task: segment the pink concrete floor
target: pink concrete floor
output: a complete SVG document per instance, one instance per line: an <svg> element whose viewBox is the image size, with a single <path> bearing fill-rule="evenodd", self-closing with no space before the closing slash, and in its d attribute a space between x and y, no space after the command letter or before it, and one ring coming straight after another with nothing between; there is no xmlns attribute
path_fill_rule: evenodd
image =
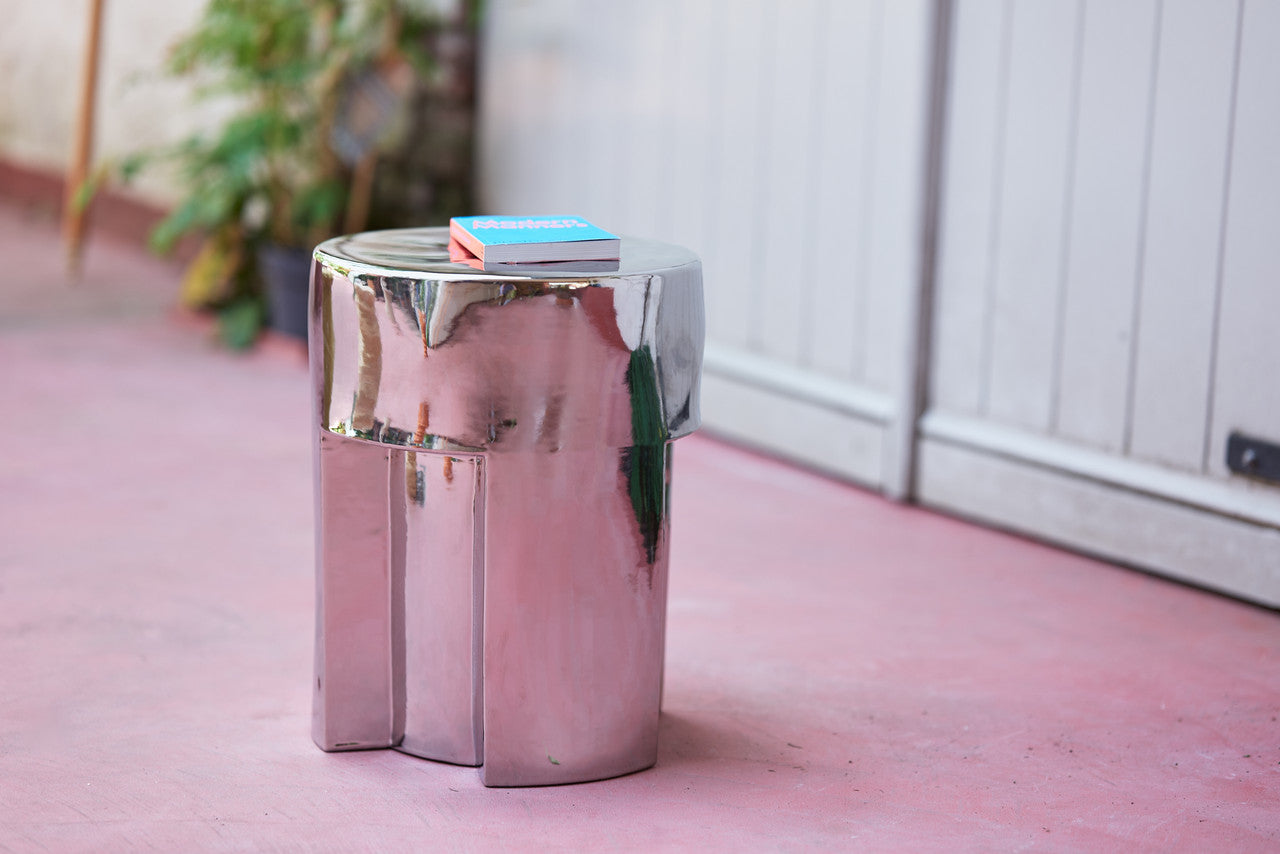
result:
<svg viewBox="0 0 1280 854"><path fill-rule="evenodd" d="M0 390L7 432L0 472L0 851L245 850L476 850L1277 851L1280 840L1280 615L906 506L701 436L677 446L667 678L659 766L647 772L599 783L543 789L484 790L475 771L384 752L324 755L308 739L312 620L312 525L305 369L286 348L244 356L226 353L167 312L176 271L134 249L102 242L91 247L84 281L68 285L53 228L0 205Z"/></svg>

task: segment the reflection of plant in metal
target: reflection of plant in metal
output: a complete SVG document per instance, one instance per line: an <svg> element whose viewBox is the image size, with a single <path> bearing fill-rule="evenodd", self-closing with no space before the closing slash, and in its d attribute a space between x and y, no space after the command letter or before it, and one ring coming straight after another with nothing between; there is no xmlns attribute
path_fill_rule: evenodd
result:
<svg viewBox="0 0 1280 854"><path fill-rule="evenodd" d="M420 506L425 504L425 473L417 466L418 454L414 451L410 451L405 454L406 482L406 489L408 500ZM413 435L411 445L420 446L426 437L429 426L429 416L430 410L428 402L424 400L419 403L417 427ZM448 479L452 480L450 471Z"/></svg>
<svg viewBox="0 0 1280 854"><path fill-rule="evenodd" d="M649 345L644 345L631 353L626 375L631 404L632 444L623 454L623 472L627 478L629 494L649 564L655 563L663 525L665 486L665 445L667 434L664 422L655 367Z"/></svg>
<svg viewBox="0 0 1280 854"><path fill-rule="evenodd" d="M357 386L354 394L352 420L352 427L358 433L367 433L373 428L381 378L382 364L381 338L376 311L377 296L371 287L356 287L353 291L358 318L358 332L359 348Z"/></svg>

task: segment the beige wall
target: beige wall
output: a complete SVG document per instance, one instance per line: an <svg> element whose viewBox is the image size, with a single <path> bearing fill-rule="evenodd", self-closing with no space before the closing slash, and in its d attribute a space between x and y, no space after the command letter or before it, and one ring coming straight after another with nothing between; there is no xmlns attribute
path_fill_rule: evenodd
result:
<svg viewBox="0 0 1280 854"><path fill-rule="evenodd" d="M49 171L64 172L70 154L78 104L90 0L19 0L5 8L5 25L0 32L0 160ZM213 105L193 105L188 85L163 78L159 71L169 45L197 19L204 0L107 0L102 34L95 160L117 157L142 147L178 139L216 111ZM161 203L175 197L161 174L151 174L137 182L135 194Z"/></svg>

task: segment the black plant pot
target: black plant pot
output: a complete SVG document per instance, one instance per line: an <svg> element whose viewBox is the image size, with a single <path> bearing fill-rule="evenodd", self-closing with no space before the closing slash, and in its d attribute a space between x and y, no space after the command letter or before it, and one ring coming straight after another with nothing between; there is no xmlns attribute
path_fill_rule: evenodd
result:
<svg viewBox="0 0 1280 854"><path fill-rule="evenodd" d="M305 249L268 244L258 248L257 259L260 278L264 284L267 299L268 319L270 327L284 334L306 341L308 337L308 306L311 259L311 253Z"/></svg>

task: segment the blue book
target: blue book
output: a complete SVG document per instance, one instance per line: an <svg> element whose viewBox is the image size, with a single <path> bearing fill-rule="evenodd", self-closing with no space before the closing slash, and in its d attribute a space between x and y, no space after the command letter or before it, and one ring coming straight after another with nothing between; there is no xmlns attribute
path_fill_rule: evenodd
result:
<svg viewBox="0 0 1280 854"><path fill-rule="evenodd" d="M484 263L514 263L611 260L620 258L620 241L618 237L579 217L567 216L468 216L451 218L449 235Z"/></svg>

